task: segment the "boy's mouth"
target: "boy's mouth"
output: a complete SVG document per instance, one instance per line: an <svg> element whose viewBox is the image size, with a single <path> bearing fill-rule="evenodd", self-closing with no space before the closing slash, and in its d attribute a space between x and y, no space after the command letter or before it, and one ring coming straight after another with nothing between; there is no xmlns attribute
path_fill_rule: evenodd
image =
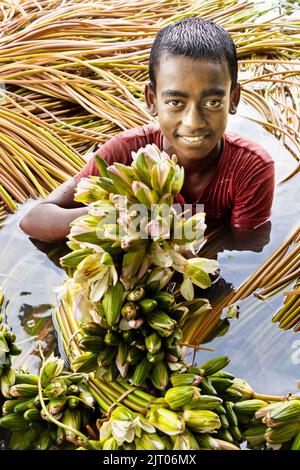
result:
<svg viewBox="0 0 300 470"><path fill-rule="evenodd" d="M178 135L178 138L184 142L190 144L197 143L201 143L205 141L209 136L209 134L203 134L205 135L192 136L182 135Z"/></svg>

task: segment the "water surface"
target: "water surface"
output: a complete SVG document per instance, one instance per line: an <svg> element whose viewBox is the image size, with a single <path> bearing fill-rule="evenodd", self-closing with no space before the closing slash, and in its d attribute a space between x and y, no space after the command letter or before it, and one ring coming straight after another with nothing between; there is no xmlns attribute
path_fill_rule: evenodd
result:
<svg viewBox="0 0 300 470"><path fill-rule="evenodd" d="M51 319L56 303L56 297L52 288L60 285L67 276L59 266L58 260L63 251L62 245L50 245L32 240L22 233L18 224L24 213L37 202L29 199L14 215L8 217L5 225L0 231L0 251L1 255L0 276L0 286L9 300L6 310L9 323L23 349L23 354L15 359L15 367L26 366L32 371L38 371L40 359L36 344L36 339L41 340L45 355L56 350L57 342ZM231 360L228 370L245 379L259 392L274 393L283 393L297 390L296 385L299 375L299 365L292 362L294 340L298 339L296 333L280 331L276 324L271 323L271 318L282 303L283 295L279 293L267 301L263 302L251 296L240 304L240 319L232 319L227 333L210 341L207 345L214 349L214 353L199 351L195 359L199 363L210 357L225 354L230 356ZM277 185L271 220L272 226L268 237L269 241L257 252L248 250L228 248L222 249L216 255L221 267L221 278L209 296L215 298L240 286L270 255L287 237L300 222L300 208L298 203L300 175L281 185ZM230 118L228 129L238 132L262 144L271 154L276 163L276 178L277 182L290 173L296 165L295 161L275 137L256 124L238 115ZM249 108L243 104L240 111L244 114ZM189 349L187 355L190 360L192 353Z"/></svg>

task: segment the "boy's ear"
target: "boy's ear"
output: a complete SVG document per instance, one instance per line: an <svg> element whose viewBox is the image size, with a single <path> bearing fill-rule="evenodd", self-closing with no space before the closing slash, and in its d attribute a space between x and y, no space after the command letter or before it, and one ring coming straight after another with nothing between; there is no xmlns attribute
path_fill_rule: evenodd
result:
<svg viewBox="0 0 300 470"><path fill-rule="evenodd" d="M152 88L151 83L152 82L148 82L145 86L145 92L144 90L145 95L145 99L147 106L149 112L152 117L157 116L156 96Z"/></svg>
<svg viewBox="0 0 300 470"><path fill-rule="evenodd" d="M238 82L236 86L234 89L231 93L230 105L229 112L231 114L236 114L238 105L240 100L240 85Z"/></svg>

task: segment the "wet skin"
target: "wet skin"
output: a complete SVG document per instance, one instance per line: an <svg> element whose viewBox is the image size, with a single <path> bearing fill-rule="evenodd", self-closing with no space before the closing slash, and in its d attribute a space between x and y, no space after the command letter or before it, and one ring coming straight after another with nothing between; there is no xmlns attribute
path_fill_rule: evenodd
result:
<svg viewBox="0 0 300 470"><path fill-rule="evenodd" d="M198 188L205 186L209 180L216 166L222 150L222 139L226 126L229 113L235 114L239 100L240 92L239 85L231 92L231 79L227 63L218 63L174 55L166 52L162 54L156 76L156 92L147 84L145 90L146 101L150 112L153 116L157 116L164 139L163 144L164 149L169 155L176 154L180 163L185 169L185 175L189 184L192 182Z"/></svg>

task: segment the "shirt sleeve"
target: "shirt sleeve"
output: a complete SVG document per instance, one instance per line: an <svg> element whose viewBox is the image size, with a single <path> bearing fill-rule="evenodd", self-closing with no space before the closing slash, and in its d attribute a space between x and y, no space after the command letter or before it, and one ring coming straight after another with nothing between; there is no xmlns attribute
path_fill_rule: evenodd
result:
<svg viewBox="0 0 300 470"><path fill-rule="evenodd" d="M77 184L83 177L94 176L99 176L99 172L95 156L98 155L106 161L110 165L116 162L126 164L130 164L130 151L127 147L127 142L123 139L121 134L112 138L102 145L95 152L86 164L79 173L74 176L75 180Z"/></svg>
<svg viewBox="0 0 300 470"><path fill-rule="evenodd" d="M275 181L274 168L274 162L268 162L258 168L252 173L250 177L245 176L243 182L240 186L234 202L231 219L231 225L236 228L245 229L253 229L265 223L270 218L274 192Z"/></svg>
<svg viewBox="0 0 300 470"><path fill-rule="evenodd" d="M95 158L95 154L93 154L86 164L81 170L81 171L74 176L74 178L77 184L78 184L81 179L85 177L97 175L98 177L99 173L98 169L97 167Z"/></svg>

